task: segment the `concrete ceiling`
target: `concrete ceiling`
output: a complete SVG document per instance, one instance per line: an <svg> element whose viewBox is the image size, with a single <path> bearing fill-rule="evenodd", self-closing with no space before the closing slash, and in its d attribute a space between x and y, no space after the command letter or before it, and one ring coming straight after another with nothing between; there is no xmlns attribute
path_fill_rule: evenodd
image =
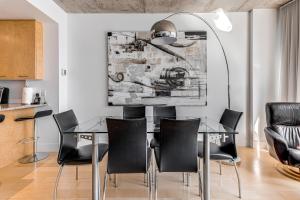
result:
<svg viewBox="0 0 300 200"><path fill-rule="evenodd" d="M67 12L72 13L166 13L182 11L197 12L209 12L214 10L218 8L222 8L226 11L230 12L247 11L251 10L254 8L276 8L290 0L53 0Z"/></svg>

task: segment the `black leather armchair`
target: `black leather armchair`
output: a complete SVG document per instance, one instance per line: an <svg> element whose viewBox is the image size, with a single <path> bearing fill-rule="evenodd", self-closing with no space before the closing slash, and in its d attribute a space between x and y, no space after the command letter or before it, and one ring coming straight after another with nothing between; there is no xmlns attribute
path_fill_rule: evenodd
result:
<svg viewBox="0 0 300 200"><path fill-rule="evenodd" d="M266 103L266 112L267 126L264 131L269 148L269 152L271 156L280 161L281 163L289 165L300 168L300 103Z"/></svg>

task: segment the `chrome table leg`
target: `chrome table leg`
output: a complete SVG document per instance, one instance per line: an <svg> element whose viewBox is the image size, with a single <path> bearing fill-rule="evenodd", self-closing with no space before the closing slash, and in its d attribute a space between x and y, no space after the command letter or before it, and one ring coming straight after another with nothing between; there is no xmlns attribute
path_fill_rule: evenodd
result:
<svg viewBox="0 0 300 200"><path fill-rule="evenodd" d="M99 167L98 156L98 134L97 136L94 132L92 141L93 147L92 164L92 200L100 200L100 180Z"/></svg>
<svg viewBox="0 0 300 200"><path fill-rule="evenodd" d="M206 133L204 135L204 141L203 150L204 154L203 159L203 199L206 200L210 200L210 148L209 135L210 134Z"/></svg>

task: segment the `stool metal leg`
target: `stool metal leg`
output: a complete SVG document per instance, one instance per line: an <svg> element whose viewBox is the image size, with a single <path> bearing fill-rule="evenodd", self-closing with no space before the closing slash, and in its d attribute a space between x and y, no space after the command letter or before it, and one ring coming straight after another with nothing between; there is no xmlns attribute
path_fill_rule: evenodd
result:
<svg viewBox="0 0 300 200"><path fill-rule="evenodd" d="M34 132L33 149L33 154L31 155L27 155L18 160L20 163L25 164L30 163L37 162L41 160L46 159L48 157L48 153L42 152L44 153L38 152L37 151L37 141L38 139L36 130L37 126L36 127L36 122L34 119Z"/></svg>

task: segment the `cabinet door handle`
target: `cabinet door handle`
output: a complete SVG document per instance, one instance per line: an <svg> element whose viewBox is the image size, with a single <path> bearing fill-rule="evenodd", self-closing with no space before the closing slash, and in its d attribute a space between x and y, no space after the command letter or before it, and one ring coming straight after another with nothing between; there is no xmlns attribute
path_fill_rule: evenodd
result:
<svg viewBox="0 0 300 200"><path fill-rule="evenodd" d="M0 74L0 78L3 78L7 76L1 75Z"/></svg>
<svg viewBox="0 0 300 200"><path fill-rule="evenodd" d="M20 75L17 77L24 78L28 77L29 76Z"/></svg>

